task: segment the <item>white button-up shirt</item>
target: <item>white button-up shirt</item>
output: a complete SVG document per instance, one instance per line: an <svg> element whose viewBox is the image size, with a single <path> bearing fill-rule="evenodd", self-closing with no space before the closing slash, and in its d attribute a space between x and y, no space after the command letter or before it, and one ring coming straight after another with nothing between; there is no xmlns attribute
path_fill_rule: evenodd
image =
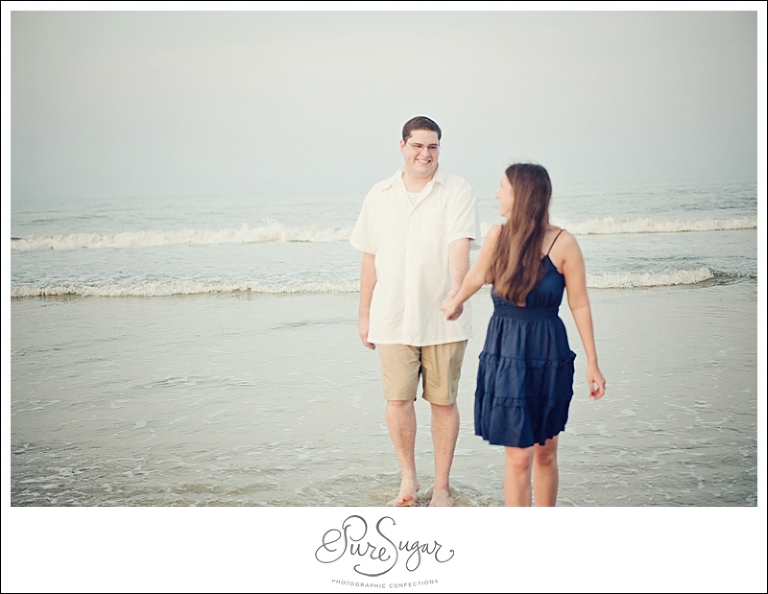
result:
<svg viewBox="0 0 768 594"><path fill-rule="evenodd" d="M375 185L367 195L350 239L353 248L375 255L376 282L372 295L368 340L375 344L402 344L421 346L449 343L467 339L471 334L471 314L468 302L458 320L448 322L439 308L451 289L448 246L452 241L463 238L478 239L479 224L473 190L464 179L438 170L425 188L426 195L413 206L402 181L402 167L394 176Z"/></svg>

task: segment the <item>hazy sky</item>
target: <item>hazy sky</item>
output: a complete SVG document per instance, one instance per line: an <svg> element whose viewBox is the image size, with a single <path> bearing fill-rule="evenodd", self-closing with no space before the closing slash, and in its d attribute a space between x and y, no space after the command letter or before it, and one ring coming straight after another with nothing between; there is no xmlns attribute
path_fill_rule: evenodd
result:
<svg viewBox="0 0 768 594"><path fill-rule="evenodd" d="M514 160L533 160L546 166L557 180L757 178L757 15L745 12L13 12L11 21L12 191L14 197L143 195L362 190L390 174L403 162L397 144L403 122L414 115L429 115L443 127L441 165L479 187L494 187L504 167Z"/></svg>

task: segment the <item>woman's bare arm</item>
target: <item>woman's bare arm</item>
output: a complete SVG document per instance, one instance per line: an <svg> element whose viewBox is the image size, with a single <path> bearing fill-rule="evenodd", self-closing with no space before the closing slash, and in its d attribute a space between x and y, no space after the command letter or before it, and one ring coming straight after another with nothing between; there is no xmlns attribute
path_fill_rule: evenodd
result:
<svg viewBox="0 0 768 594"><path fill-rule="evenodd" d="M590 396L594 399L598 399L604 395L606 382L599 368L594 336L593 324L590 304L587 291L585 266L582 253L575 238L569 233L564 231L557 247L557 253L560 257L562 272L565 278L568 302L587 356L587 380L590 390Z"/></svg>

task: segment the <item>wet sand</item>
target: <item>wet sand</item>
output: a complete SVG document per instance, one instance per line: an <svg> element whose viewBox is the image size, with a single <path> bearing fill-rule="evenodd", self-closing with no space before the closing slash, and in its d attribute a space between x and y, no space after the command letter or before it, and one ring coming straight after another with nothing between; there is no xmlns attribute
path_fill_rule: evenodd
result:
<svg viewBox="0 0 768 594"><path fill-rule="evenodd" d="M356 333L356 294L306 294L130 298L50 298L12 301L11 504L15 506L385 506L398 493L398 467L385 425L377 355L360 346ZM609 384L604 400L591 402L583 377L585 358L567 306L561 309L577 359L575 391L569 423L560 440L560 506L755 506L757 501L757 411L756 282L740 282L728 286L591 291L600 364ZM486 290L474 298L475 332L468 346L460 389L461 430L451 477L460 506L502 506L503 452L474 436L472 412L475 373L492 302ZM418 401L417 457L424 505L433 474L428 404Z"/></svg>

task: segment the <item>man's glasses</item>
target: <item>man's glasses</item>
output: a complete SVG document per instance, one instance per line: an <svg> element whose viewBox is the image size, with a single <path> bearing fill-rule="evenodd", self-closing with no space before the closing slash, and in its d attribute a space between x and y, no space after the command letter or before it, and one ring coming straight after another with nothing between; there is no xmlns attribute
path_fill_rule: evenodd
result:
<svg viewBox="0 0 768 594"><path fill-rule="evenodd" d="M421 152L425 148L431 153L437 153L440 148L440 144L434 144L426 145L419 143L413 143L406 141L406 143L410 146L417 152Z"/></svg>

